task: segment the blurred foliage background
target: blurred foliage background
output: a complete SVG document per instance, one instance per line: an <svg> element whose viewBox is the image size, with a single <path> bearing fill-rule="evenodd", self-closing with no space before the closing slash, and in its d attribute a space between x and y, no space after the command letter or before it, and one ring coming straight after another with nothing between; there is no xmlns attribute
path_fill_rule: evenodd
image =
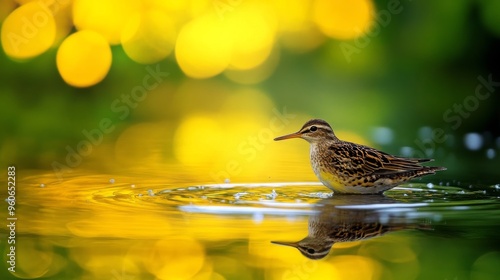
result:
<svg viewBox="0 0 500 280"><path fill-rule="evenodd" d="M295 131L310 117L328 120L341 138L374 146L396 155L436 157L436 164L447 166L446 178L484 182L498 180L500 137L499 89L500 5L495 0L467 1L383 1L361 0L352 1L304 0L291 1L225 0L163 1L155 0L105 1L89 0L5 0L0 3L2 54L0 58L0 120L2 128L0 139L0 161L24 168L53 170L60 179L80 167L98 171L128 170L161 174L168 166L193 171L190 180L209 182L226 180L315 180L308 163L308 148L305 142L272 143L272 137Z"/></svg>

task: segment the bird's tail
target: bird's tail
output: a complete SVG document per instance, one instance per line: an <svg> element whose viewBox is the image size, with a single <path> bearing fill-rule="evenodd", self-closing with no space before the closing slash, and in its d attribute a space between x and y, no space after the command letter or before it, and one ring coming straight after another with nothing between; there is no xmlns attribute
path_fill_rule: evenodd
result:
<svg viewBox="0 0 500 280"><path fill-rule="evenodd" d="M443 171L447 169L448 168L443 167L429 166L422 166L422 168L417 170L414 170L413 172L413 176L410 177L418 177L426 175L430 175L434 174L438 171Z"/></svg>
<svg viewBox="0 0 500 280"><path fill-rule="evenodd" d="M434 172L438 171L443 171L448 169L445 167L439 167L431 166L429 167L424 167L424 169L430 172L436 173Z"/></svg>

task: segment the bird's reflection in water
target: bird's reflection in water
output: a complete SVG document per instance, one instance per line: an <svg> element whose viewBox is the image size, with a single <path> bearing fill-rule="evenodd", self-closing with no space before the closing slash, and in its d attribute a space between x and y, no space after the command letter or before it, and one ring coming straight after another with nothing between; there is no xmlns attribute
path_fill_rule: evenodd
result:
<svg viewBox="0 0 500 280"><path fill-rule="evenodd" d="M298 249L303 255L311 259L321 259L328 255L334 243L356 241L367 239L385 234L389 232L408 229L421 229L430 230L430 226L423 223L422 219L416 220L409 217L408 213L415 211L419 204L405 204L384 196L374 195L361 196L359 195L340 195L319 201L315 206L317 213L309 218L308 236L301 240L296 242L272 241L272 243L294 247Z"/></svg>

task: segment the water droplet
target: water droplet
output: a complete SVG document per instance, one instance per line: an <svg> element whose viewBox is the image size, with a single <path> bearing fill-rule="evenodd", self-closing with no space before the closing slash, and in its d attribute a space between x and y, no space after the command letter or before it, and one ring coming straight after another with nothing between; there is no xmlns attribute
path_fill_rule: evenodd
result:
<svg viewBox="0 0 500 280"><path fill-rule="evenodd" d="M116 183L115 182L115 179L112 178L108 181L112 184Z"/></svg>
<svg viewBox="0 0 500 280"><path fill-rule="evenodd" d="M152 192L154 191L150 189L147 191L149 196L155 196L154 192Z"/></svg>
<svg viewBox="0 0 500 280"><path fill-rule="evenodd" d="M268 194L265 196L269 199L274 200L278 195L274 189L273 189L271 193L272 194Z"/></svg>
<svg viewBox="0 0 500 280"><path fill-rule="evenodd" d="M40 183L40 188L44 188L45 186L46 185L42 183L41 185Z"/></svg>
<svg viewBox="0 0 500 280"><path fill-rule="evenodd" d="M135 188L135 185L133 184L132 183L131 188Z"/></svg>
<svg viewBox="0 0 500 280"><path fill-rule="evenodd" d="M264 217L263 213L259 212L258 212L254 214L253 217L253 221L256 223L261 223L263 221Z"/></svg>
<svg viewBox="0 0 500 280"><path fill-rule="evenodd" d="M429 183L428 182L427 187L432 189L434 186L434 184L433 183Z"/></svg>
<svg viewBox="0 0 500 280"><path fill-rule="evenodd" d="M473 132L475 133L469 133L465 134L464 139L464 143L467 149L475 151L475 150L479 150L482 147L483 143L483 138L480 134Z"/></svg>
<svg viewBox="0 0 500 280"><path fill-rule="evenodd" d="M224 183L228 184L229 182L230 184L230 179L228 178L227 177L224 181Z"/></svg>

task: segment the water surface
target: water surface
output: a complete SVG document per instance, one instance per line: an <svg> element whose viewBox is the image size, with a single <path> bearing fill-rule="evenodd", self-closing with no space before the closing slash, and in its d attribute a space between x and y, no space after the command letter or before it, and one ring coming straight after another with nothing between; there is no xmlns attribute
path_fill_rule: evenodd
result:
<svg viewBox="0 0 500 280"><path fill-rule="evenodd" d="M495 279L500 272L500 243L497 236L500 231L500 185L472 185L455 182L428 183L420 180L388 191L384 195L352 196L332 195L328 189L316 182L246 183L202 184L131 175L102 174L98 175L75 174L60 182L47 173L33 172L18 180L16 243L16 272L12 275L4 268L1 273L2 280L17 277L27 279L43 277L51 279ZM299 241L308 235L330 244L331 250L318 261L305 256L296 248L274 244L270 241ZM6 243L8 231L2 230L2 249L5 261L9 249Z"/></svg>

